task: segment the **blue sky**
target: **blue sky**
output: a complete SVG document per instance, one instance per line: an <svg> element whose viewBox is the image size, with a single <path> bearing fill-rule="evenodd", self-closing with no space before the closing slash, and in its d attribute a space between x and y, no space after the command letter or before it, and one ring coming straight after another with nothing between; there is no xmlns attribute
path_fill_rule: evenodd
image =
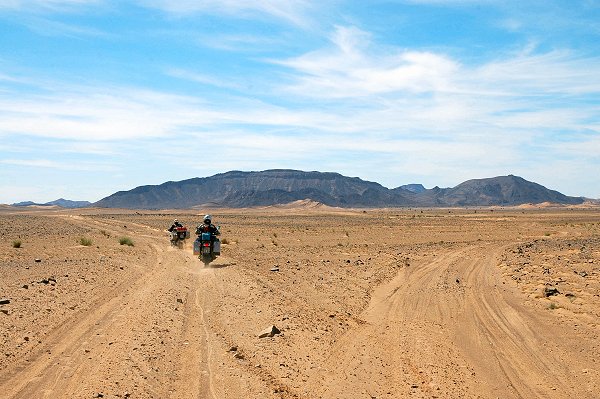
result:
<svg viewBox="0 0 600 399"><path fill-rule="evenodd" d="M337 172L378 182L390 188L409 183L450 187L469 179L515 174L570 195L600 198L600 0L545 1L481 0L296 1L272 0L147 0L125 1L91 0L0 0L0 204L28 200L43 202L60 198L95 201L120 190L236 170L283 168Z"/></svg>

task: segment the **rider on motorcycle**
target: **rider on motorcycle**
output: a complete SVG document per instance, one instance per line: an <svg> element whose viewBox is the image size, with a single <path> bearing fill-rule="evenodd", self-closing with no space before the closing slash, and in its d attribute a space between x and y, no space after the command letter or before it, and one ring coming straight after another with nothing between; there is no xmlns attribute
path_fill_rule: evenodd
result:
<svg viewBox="0 0 600 399"><path fill-rule="evenodd" d="M203 224L199 225L196 229L196 235L199 235L203 233L207 232L211 233L211 237L214 236L219 235L220 233L219 229L214 225L212 223L212 219L211 215L205 215L204 217Z"/></svg>
<svg viewBox="0 0 600 399"><path fill-rule="evenodd" d="M173 223L169 229L168 230L169 232L173 232L177 227L183 227L183 226L176 218L173 222Z"/></svg>

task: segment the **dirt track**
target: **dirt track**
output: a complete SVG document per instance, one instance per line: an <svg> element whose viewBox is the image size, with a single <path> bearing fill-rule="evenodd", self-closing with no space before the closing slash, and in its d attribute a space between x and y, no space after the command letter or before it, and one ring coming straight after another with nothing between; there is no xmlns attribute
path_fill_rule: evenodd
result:
<svg viewBox="0 0 600 399"><path fill-rule="evenodd" d="M191 225L199 220L191 213L167 214L128 212L114 214L90 210L84 214L59 212L2 213L0 297L11 302L0 306L0 397L8 398L435 398L600 398L599 334L600 300L600 213L592 210L360 211L274 209L215 212L215 221L223 227L223 255L206 269L190 251L171 248L164 230L174 216ZM259 339L259 332L275 324L282 334ZM22 235L22 248L11 248L16 231L33 231ZM118 237L133 237L135 246L119 245ZM79 237L91 237L92 246L77 244ZM545 297L544 288L557 287L558 294Z"/></svg>

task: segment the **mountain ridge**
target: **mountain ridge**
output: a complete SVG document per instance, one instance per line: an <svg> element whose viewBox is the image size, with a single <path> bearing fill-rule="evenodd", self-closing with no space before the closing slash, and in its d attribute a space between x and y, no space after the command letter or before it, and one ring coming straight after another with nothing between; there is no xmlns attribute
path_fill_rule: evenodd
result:
<svg viewBox="0 0 600 399"><path fill-rule="evenodd" d="M82 208L90 206L92 203L88 201L78 201L68 200L63 198L59 198L59 199L52 201L44 203L38 203L31 201L24 201L11 204L11 206L19 207L34 206L59 206L65 208Z"/></svg>
<svg viewBox="0 0 600 399"><path fill-rule="evenodd" d="M333 172L302 171L287 169L273 169L262 171L231 171L207 177L197 177L180 181L170 181L157 185L139 186L127 191L119 191L96 202L92 206L112 208L144 209L197 208L209 203L214 207L229 207L236 208L277 205L309 199L327 206L340 207L396 207L499 206L510 206L532 203L548 202L574 205L583 203L585 198L568 196L517 176L512 175L468 180L452 188L438 188L427 189L420 184L411 184L389 189L378 183L364 180L357 177L349 177Z"/></svg>

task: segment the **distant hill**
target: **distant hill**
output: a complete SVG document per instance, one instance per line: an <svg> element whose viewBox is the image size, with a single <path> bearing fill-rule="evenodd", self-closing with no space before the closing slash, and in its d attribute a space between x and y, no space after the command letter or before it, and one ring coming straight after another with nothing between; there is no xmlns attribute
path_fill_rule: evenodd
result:
<svg viewBox="0 0 600 399"><path fill-rule="evenodd" d="M19 207L34 206L59 206L65 208L81 208L90 206L92 202L86 201L76 201L68 200L61 198L60 199L45 203L37 203L30 201L19 202L11 205L14 206Z"/></svg>
<svg viewBox="0 0 600 399"><path fill-rule="evenodd" d="M175 182L168 182L158 185L141 186L128 191L120 191L98 201L93 206L113 208L147 209L188 208L209 206L214 207L251 207L284 204L307 199L332 207L399 207L403 206L426 207L512 205L547 202L566 204L581 204L585 200L580 197L570 197L519 177L510 175L484 179L469 180L453 188L441 188L425 189L421 184L412 184L389 189L377 183L362 180L355 177L347 177L337 173L309 172L294 170L277 169L257 172L232 171L204 178L196 178Z"/></svg>

